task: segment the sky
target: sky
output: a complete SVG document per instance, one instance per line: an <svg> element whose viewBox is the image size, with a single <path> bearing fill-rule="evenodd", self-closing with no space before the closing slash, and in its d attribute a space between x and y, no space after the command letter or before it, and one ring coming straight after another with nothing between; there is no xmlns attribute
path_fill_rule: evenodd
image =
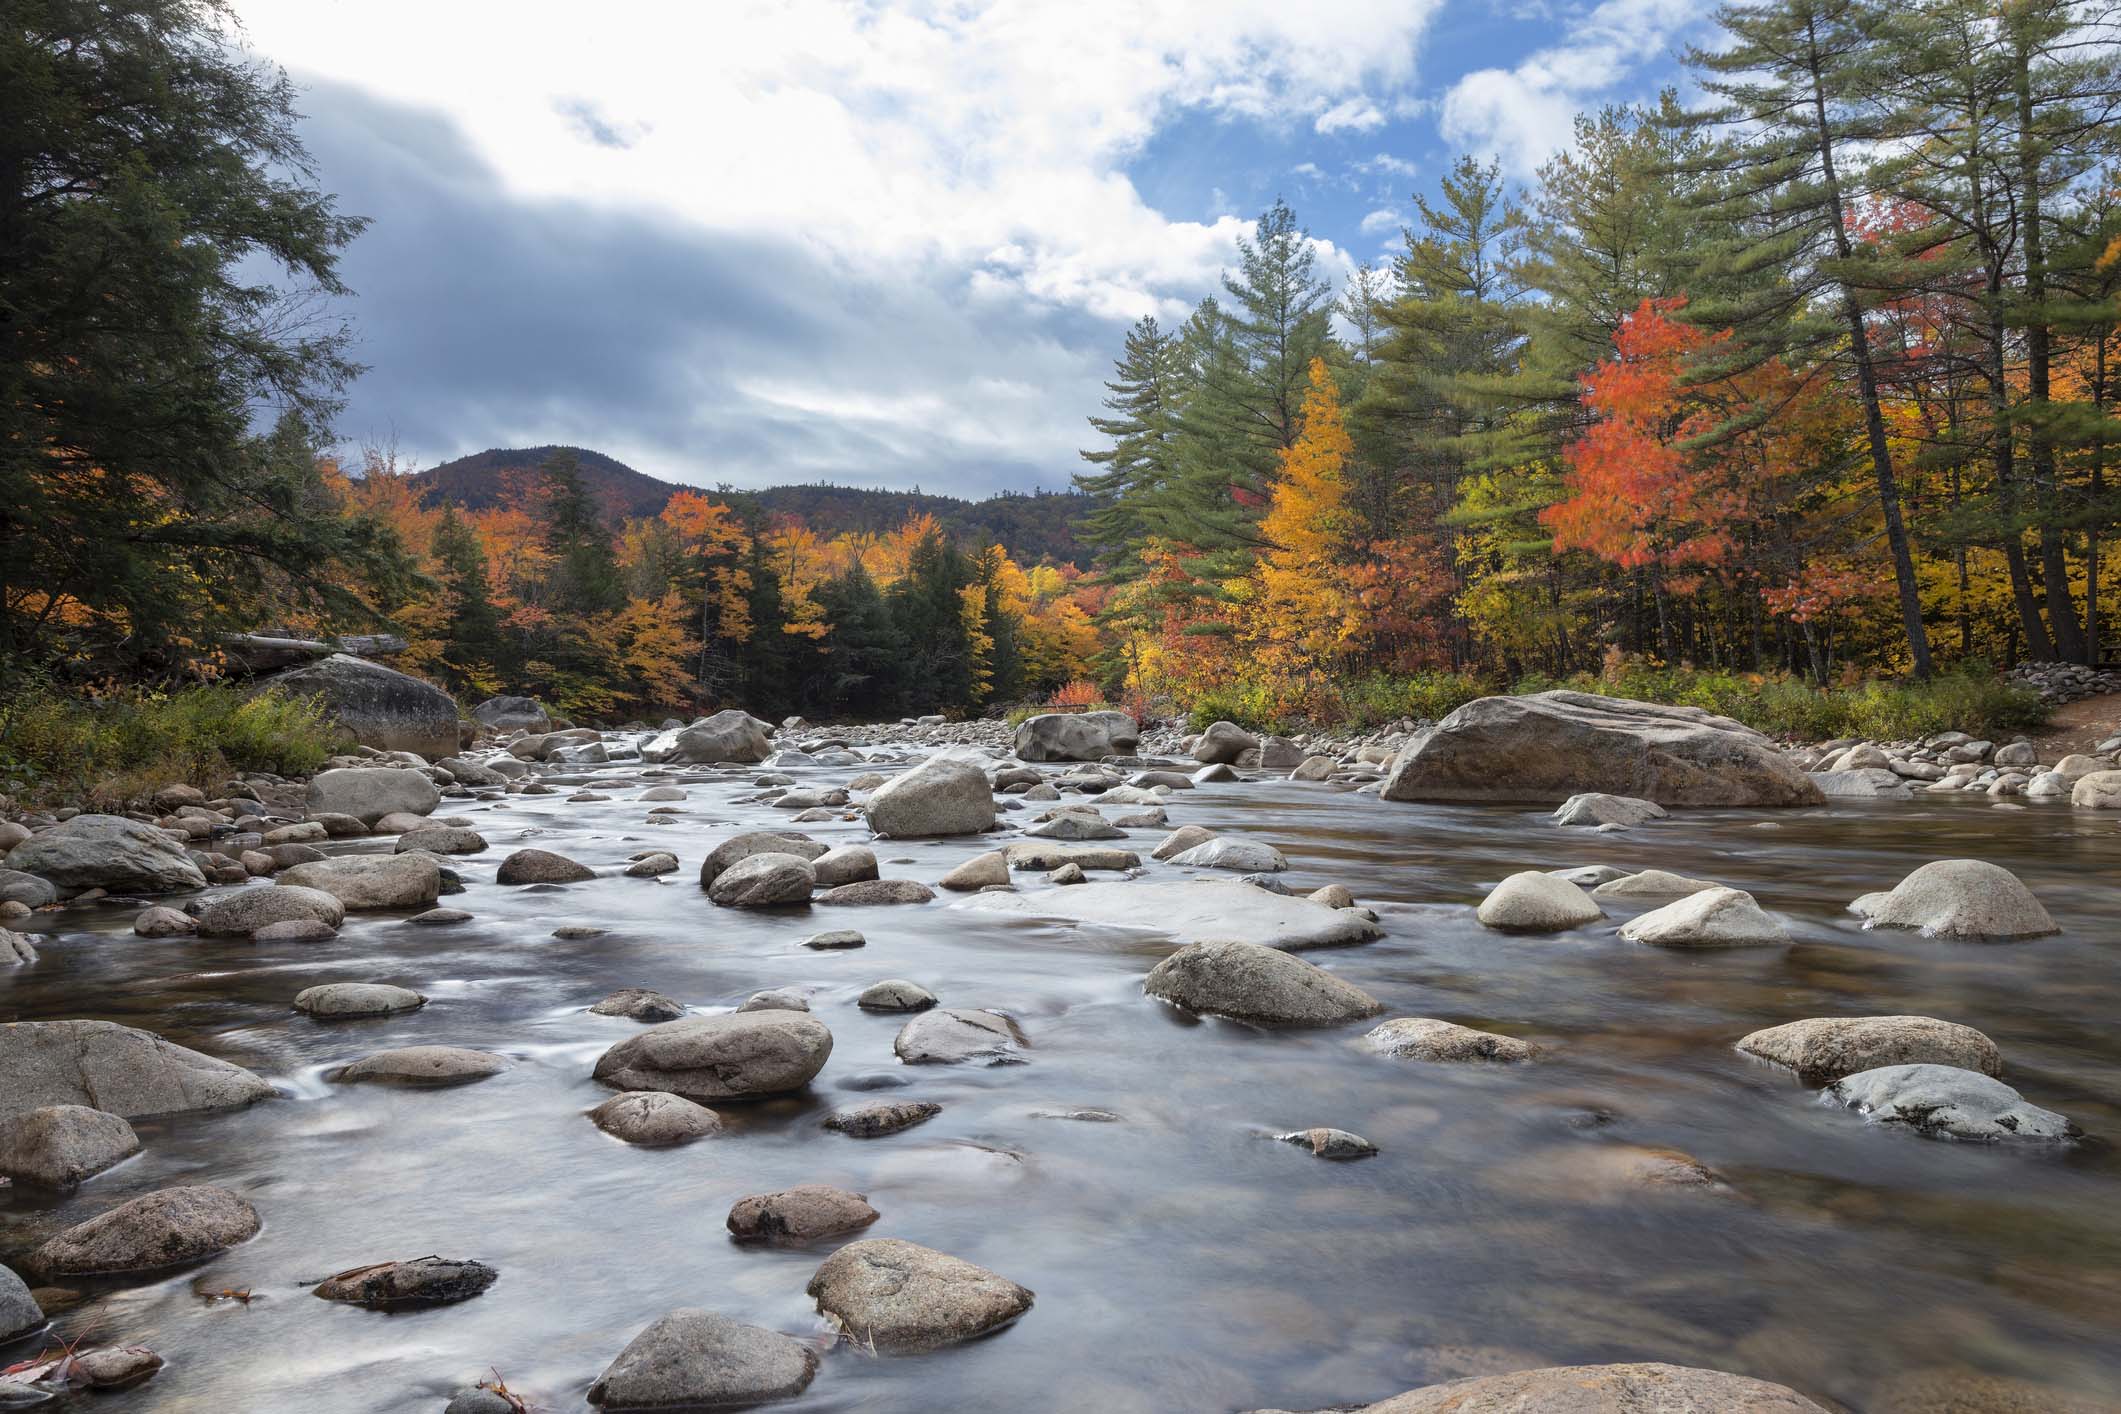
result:
<svg viewBox="0 0 2121 1414"><path fill-rule="evenodd" d="M1218 282L1261 210L1284 197L1313 236L1321 269L1338 280L1359 261L1388 261L1420 192L1461 152L1494 158L1520 179L1568 142L1574 112L1645 99L1682 80L1680 53L1709 36L1710 0L892 0L610 0L598 6L517 0L506 6L406 0L236 0L244 44L292 76L318 184L371 224L341 261L365 373L351 389L337 430L347 448L382 447L421 467L491 446L585 445L673 482L741 487L819 481L975 496L1067 487L1127 324L1146 314L1173 325Z"/></svg>

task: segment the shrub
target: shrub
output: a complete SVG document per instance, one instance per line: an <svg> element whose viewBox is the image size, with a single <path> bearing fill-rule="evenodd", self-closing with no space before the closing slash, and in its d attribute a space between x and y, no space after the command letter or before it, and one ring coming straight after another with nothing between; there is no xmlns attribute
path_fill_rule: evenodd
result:
<svg viewBox="0 0 2121 1414"><path fill-rule="evenodd" d="M1064 684L1053 692L1049 700L1051 707L1058 710L1103 710L1106 705L1102 691L1097 685L1087 680L1078 678Z"/></svg>
<svg viewBox="0 0 2121 1414"><path fill-rule="evenodd" d="M203 685L161 694L130 694L91 698L40 686L17 692L0 703L0 781L8 793L26 801L111 807L145 797L161 785L182 782L213 791L231 776L250 770L297 776L314 770L337 749L344 736L315 700L268 693L253 696L226 685Z"/></svg>

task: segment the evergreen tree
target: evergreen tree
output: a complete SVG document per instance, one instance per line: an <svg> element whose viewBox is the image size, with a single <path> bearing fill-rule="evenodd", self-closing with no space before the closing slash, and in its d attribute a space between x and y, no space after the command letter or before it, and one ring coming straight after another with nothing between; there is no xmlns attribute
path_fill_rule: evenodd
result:
<svg viewBox="0 0 2121 1414"><path fill-rule="evenodd" d="M624 588L619 575L609 527L604 522L598 502L582 478L579 456L573 448L557 448L540 469L542 496L539 507L543 544L555 561L555 597L557 603L576 614L608 613L624 601Z"/></svg>
<svg viewBox="0 0 2121 1414"><path fill-rule="evenodd" d="M432 539L431 554L436 566L434 577L439 588L444 634L443 660L458 687L493 676L500 667L502 646L497 613L492 603L486 555L477 534L466 524L453 504L446 504Z"/></svg>
<svg viewBox="0 0 2121 1414"><path fill-rule="evenodd" d="M906 686L903 680L904 644L894 624L889 606L873 580L857 560L849 570L820 586L819 601L833 627L806 705L812 710L866 719L903 712Z"/></svg>
<svg viewBox="0 0 2121 1414"><path fill-rule="evenodd" d="M1079 536L1109 565L1125 557L1145 533L1142 506L1170 486L1176 474L1175 444L1185 389L1187 359L1179 338L1162 330L1153 317L1145 316L1129 329L1104 404L1111 416L1089 418L1092 427L1113 445L1080 453L1082 458L1103 470L1075 475L1076 488L1096 499L1092 508L1078 523Z"/></svg>
<svg viewBox="0 0 2121 1414"><path fill-rule="evenodd" d="M913 548L905 577L895 586L889 601L894 625L905 651L905 685L909 707L968 707L974 704L974 657L964 621L962 592L971 580L964 558L938 531L931 530Z"/></svg>

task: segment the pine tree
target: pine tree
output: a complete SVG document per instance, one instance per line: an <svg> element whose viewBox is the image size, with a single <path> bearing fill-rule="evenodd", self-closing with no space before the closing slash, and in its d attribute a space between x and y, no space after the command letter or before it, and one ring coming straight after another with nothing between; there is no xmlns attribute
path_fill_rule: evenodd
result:
<svg viewBox="0 0 2121 1414"><path fill-rule="evenodd" d="M556 603L579 616L612 612L623 602L624 595L612 546L612 537L595 497L582 478L579 457L574 448L557 448L540 468L541 496L539 511L543 544L555 560Z"/></svg>
<svg viewBox="0 0 2121 1414"><path fill-rule="evenodd" d="M1102 471L1075 475L1076 488L1096 499L1092 509L1078 522L1080 538L1109 566L1123 559L1145 534L1142 507L1171 484L1176 475L1176 438L1185 391L1187 360L1179 338L1162 330L1154 318L1146 315L1129 329L1103 404L1111 416L1089 418L1092 427L1113 445L1079 454Z"/></svg>
<svg viewBox="0 0 2121 1414"><path fill-rule="evenodd" d="M497 613L492 603L486 554L476 532L466 524L453 504L446 504L430 545L444 626L443 660L458 687L492 677L501 669L502 646Z"/></svg>

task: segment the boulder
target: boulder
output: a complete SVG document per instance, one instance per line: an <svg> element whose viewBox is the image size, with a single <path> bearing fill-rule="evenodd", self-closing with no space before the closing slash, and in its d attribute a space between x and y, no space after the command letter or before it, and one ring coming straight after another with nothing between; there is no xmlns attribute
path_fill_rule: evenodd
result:
<svg viewBox="0 0 2121 1414"><path fill-rule="evenodd" d="M684 764L744 763L753 764L764 761L773 751L766 726L742 711L729 709L701 719L687 727L658 736L642 748L642 756L650 762Z"/></svg>
<svg viewBox="0 0 2121 1414"><path fill-rule="evenodd" d="M687 1018L654 1026L607 1049L595 1064L594 1078L617 1089L666 1091L705 1103L785 1093L802 1089L822 1069L832 1050L833 1038L824 1024L805 1012L763 1011Z"/></svg>
<svg viewBox="0 0 2121 1414"><path fill-rule="evenodd" d="M833 848L811 862L817 887L830 890L843 885L875 880L880 876L875 853L866 846L849 844Z"/></svg>
<svg viewBox="0 0 2121 1414"><path fill-rule="evenodd" d="M162 938L194 935L198 930L198 923L192 916L176 909L155 905L144 910L134 918L133 931L137 936L149 938Z"/></svg>
<svg viewBox="0 0 2121 1414"><path fill-rule="evenodd" d="M442 890L441 870L432 857L422 853L384 855L342 855L296 866L279 875L279 885L319 890L339 900L349 911L425 908L435 903Z"/></svg>
<svg viewBox="0 0 2121 1414"><path fill-rule="evenodd" d="M1382 788L1383 799L1398 801L1560 801L1584 791L1634 797L1666 806L1790 806L1819 804L1823 798L1817 786L1764 736L1736 722L1689 707L1673 707L1569 691L1552 691L1529 696L1482 698L1458 708L1402 750Z"/></svg>
<svg viewBox="0 0 2121 1414"><path fill-rule="evenodd" d="M747 1406L796 1397L813 1381L818 1361L814 1350L791 1337L696 1308L678 1308L657 1319L630 1341L587 1391L589 1405L616 1410L668 1408L696 1409Z"/></svg>
<svg viewBox="0 0 2121 1414"><path fill-rule="evenodd" d="M794 832L755 831L738 835L724 841L708 854L702 863L699 882L702 888L711 888L721 874L743 859L759 853L791 854L811 862L829 852L828 847L806 835Z"/></svg>
<svg viewBox="0 0 2121 1414"><path fill-rule="evenodd" d="M421 851L445 855L467 855L481 852L488 848L488 841L475 830L467 827L430 827L412 830L401 834L395 843L395 852Z"/></svg>
<svg viewBox="0 0 2121 1414"><path fill-rule="evenodd" d="M1934 861L1915 870L1890 891L1864 895L1851 903L1850 910L1867 920L1868 926L1919 930L1925 936L2009 938L2043 936L2060 930L2028 888L2008 870L1979 860Z"/></svg>
<svg viewBox="0 0 2121 1414"><path fill-rule="evenodd" d="M509 776L490 765L462 756L453 756L438 761L436 765L450 774L457 784L475 788L494 788L506 786ZM509 758L510 764L520 771L520 765Z"/></svg>
<svg viewBox="0 0 2121 1414"><path fill-rule="evenodd" d="M933 993L915 983L901 979L885 979L869 986L857 997L857 1005L864 1010L884 1012L911 1012L924 1010L937 1004L937 999Z"/></svg>
<svg viewBox="0 0 2121 1414"><path fill-rule="evenodd" d="M807 1287L820 1312L833 1321L852 1343L884 1354L909 1354L935 1350L983 1336L1012 1324L1033 1305L1033 1292L971 1263L901 1239L865 1239L842 1247L820 1266Z"/></svg>
<svg viewBox="0 0 2121 1414"><path fill-rule="evenodd" d="M1219 879L1149 881L1099 881L1064 889L1029 892L982 892L964 899L956 907L1146 930L1186 943L1238 941L1290 951L1361 943L1382 935L1382 928L1360 913L1328 907L1303 898L1276 894L1237 880Z"/></svg>
<svg viewBox="0 0 2121 1414"><path fill-rule="evenodd" d="M1755 1031L1736 1043L1740 1051L1791 1069L1808 1084L1821 1085L1864 1071L1902 1065L1929 1064L1970 1070L1993 1077L2001 1074L2000 1050L1990 1038L1974 1028L1916 1014L1863 1017L1809 1018Z"/></svg>
<svg viewBox="0 0 2121 1414"><path fill-rule="evenodd" d="M51 1105L0 1117L0 1173L19 1182L54 1188L72 1187L140 1151L141 1144L131 1125L122 1117L84 1105ZM5 1312L0 1312L0 1340L7 1334Z"/></svg>
<svg viewBox="0 0 2121 1414"><path fill-rule="evenodd" d="M990 851L966 861L950 871L937 883L940 888L957 892L971 892L991 886L1007 886L1011 880L1007 855L1001 851Z"/></svg>
<svg viewBox="0 0 2121 1414"><path fill-rule="evenodd" d="M835 1112L822 1121L825 1128L857 1138L885 1137L916 1126L940 1113L943 1106L932 1101L878 1101Z"/></svg>
<svg viewBox="0 0 2121 1414"><path fill-rule="evenodd" d="M802 941L802 946L815 950L826 951L854 949L866 946L866 937L860 931L852 929L829 929L807 936Z"/></svg>
<svg viewBox="0 0 2121 1414"><path fill-rule="evenodd" d="M60 890L48 879L16 868L0 869L0 903L18 904L32 910L57 902Z"/></svg>
<svg viewBox="0 0 2121 1414"><path fill-rule="evenodd" d="M816 882L810 862L797 855L768 852L748 855L718 875L708 891L711 901L719 906L741 908L766 908L807 904Z"/></svg>
<svg viewBox="0 0 2121 1414"><path fill-rule="evenodd" d="M1557 932L1602 920L1603 912L1593 898L1576 885L1554 875L1538 871L1524 871L1508 876L1476 908L1476 917L1484 926L1505 931L1534 932Z"/></svg>
<svg viewBox="0 0 2121 1414"><path fill-rule="evenodd" d="M2074 807L2090 809L2121 809L2121 770L2098 770L2082 776L2074 782L2069 799ZM9 862L18 868L27 867L16 863L12 855Z"/></svg>
<svg viewBox="0 0 2121 1414"><path fill-rule="evenodd" d="M959 1008L928 1010L903 1025L893 1042L894 1053L906 1064L953 1064L978 1061L991 1065L1019 1062L1024 1038L1012 1021L996 1012Z"/></svg>
<svg viewBox="0 0 2121 1414"><path fill-rule="evenodd" d="M1327 1127L1315 1127L1309 1129L1276 1135L1280 1141L1306 1148L1316 1157L1329 1160L1342 1161L1371 1157L1379 1152L1375 1145L1361 1136L1342 1129Z"/></svg>
<svg viewBox="0 0 2121 1414"><path fill-rule="evenodd" d="M862 1194L824 1185L801 1185L776 1192L747 1196L733 1205L727 1218L727 1228L734 1238L740 1240L802 1243L858 1230L875 1222L879 1215Z"/></svg>
<svg viewBox="0 0 2121 1414"><path fill-rule="evenodd" d="M1649 869L1608 879L1596 885L1592 891L1594 897L1627 899L1676 898L1723 887L1709 881L1694 879L1658 869Z"/></svg>
<svg viewBox="0 0 2121 1414"><path fill-rule="evenodd" d="M1373 1053L1399 1059L1433 1062L1484 1061L1515 1062L1530 1060L1540 1052L1537 1046L1513 1037L1458 1025L1437 1019L1400 1017L1385 1021L1361 1038L1361 1044Z"/></svg>
<svg viewBox="0 0 2121 1414"><path fill-rule="evenodd" d="M1058 713L1030 717L1016 731L1012 752L1023 761L1095 761L1109 755L1128 754L1138 742L1139 728L1132 717L1116 712L1074 714Z"/></svg>
<svg viewBox="0 0 2121 1414"><path fill-rule="evenodd" d="M1025 841L1006 846L1002 854L1012 871L1052 871L1071 864L1085 870L1132 870L1140 865L1140 857L1133 852L1112 847Z"/></svg>
<svg viewBox="0 0 2121 1414"><path fill-rule="evenodd" d="M870 794L863 811L871 829L881 837L892 838L976 834L994 826L996 815L993 795L982 767L968 757L939 754L889 781Z"/></svg>
<svg viewBox="0 0 2121 1414"><path fill-rule="evenodd" d="M47 1322L44 1313L25 1282L9 1268L0 1265L0 1344L40 1328ZM5 1377L0 1377L0 1408L9 1407L10 1392Z"/></svg>
<svg viewBox="0 0 2121 1414"><path fill-rule="evenodd" d="M247 1105L274 1095L273 1087L252 1072L171 1043L151 1033L105 1021L65 1020L0 1024L0 1115L55 1105L90 1106L127 1119Z"/></svg>
<svg viewBox="0 0 2121 1414"><path fill-rule="evenodd" d="M1831 1082L1822 1093L1827 1098L1857 1110L1874 1122L1905 1126L1927 1137L1993 1142L2007 1140L2068 1141L2082 1132L2062 1115L2028 1104L2016 1090L1991 1076L1972 1070L1941 1064L1901 1064L1865 1070Z"/></svg>
<svg viewBox="0 0 2121 1414"><path fill-rule="evenodd" d="M646 988L630 987L619 989L587 1008L591 1014L623 1017L646 1022L660 1022L678 1019L686 1013L684 1005L661 993Z"/></svg>
<svg viewBox="0 0 2121 1414"><path fill-rule="evenodd" d="M1296 781L1321 782L1330 778L1337 766L1333 759L1322 755L1305 756L1291 771L1289 779Z"/></svg>
<svg viewBox="0 0 2121 1414"><path fill-rule="evenodd" d="M37 876L63 892L102 888L114 893L155 894L202 888L206 878L183 846L159 828L119 816L83 813L33 834L29 839L15 846L7 855L8 869Z"/></svg>
<svg viewBox="0 0 2121 1414"><path fill-rule="evenodd" d="M501 734L518 731L543 734L552 731L551 715L535 698L503 695L487 699L471 709L472 718L489 730Z"/></svg>
<svg viewBox="0 0 2121 1414"><path fill-rule="evenodd" d="M527 848L514 851L502 860L496 875L496 883L504 885L563 883L587 881L596 878L594 869L559 854L541 849Z"/></svg>
<svg viewBox="0 0 2121 1414"><path fill-rule="evenodd" d="M1215 838L1215 832L1198 825L1186 825L1173 831L1151 851L1151 858L1158 860L1169 860Z"/></svg>
<svg viewBox="0 0 2121 1414"><path fill-rule="evenodd" d="M459 713L455 701L437 687L380 664L337 652L319 661L260 680L259 690L277 690L287 696L319 699L323 710L360 744L387 751L407 750L431 761L454 755L460 746Z"/></svg>
<svg viewBox="0 0 2121 1414"><path fill-rule="evenodd" d="M426 996L407 988L381 983L342 982L316 985L299 991L293 1001L294 1010L318 1019L335 1019L382 1016L418 1010L426 1004Z"/></svg>
<svg viewBox="0 0 2121 1414"><path fill-rule="evenodd" d="M1783 926L1757 904L1752 895L1740 890L1720 887L1693 893L1632 920L1620 928L1621 937L1634 942L1673 947L1710 947L1789 944L1791 940Z"/></svg>
<svg viewBox="0 0 2121 1414"><path fill-rule="evenodd" d="M491 1077L509 1068L505 1059L489 1052L441 1045L421 1045L374 1052L342 1068L335 1077L341 1083L377 1083L411 1086L440 1087L474 1083Z"/></svg>
<svg viewBox="0 0 2121 1414"><path fill-rule="evenodd" d="M1085 841L1124 838L1124 832L1109 823L1096 811L1068 809L1026 828L1024 832L1027 837L1069 841Z"/></svg>
<svg viewBox="0 0 2121 1414"><path fill-rule="evenodd" d="M1373 1016L1385 1009L1382 1003L1359 988L1285 952L1245 941L1187 945L1160 962L1145 978L1144 993L1190 1010L1254 1023L1284 1025L1332 1025Z"/></svg>
<svg viewBox="0 0 2121 1414"><path fill-rule="evenodd" d="M1551 818L1558 825L1591 827L1612 826L1628 828L1668 816L1664 808L1654 802L1625 796L1592 792L1574 795L1555 811Z"/></svg>
<svg viewBox="0 0 2121 1414"><path fill-rule="evenodd" d="M1272 873L1286 871L1289 863L1277 848L1263 843L1218 836L1190 848L1172 857L1170 863L1181 867L1221 869L1244 873Z"/></svg>
<svg viewBox="0 0 2121 1414"><path fill-rule="evenodd" d="M591 1120L600 1129L625 1142L643 1146L665 1146L683 1143L721 1133L721 1117L714 1111L682 1096L658 1090L622 1093L605 1101L589 1111Z"/></svg>
<svg viewBox="0 0 2121 1414"><path fill-rule="evenodd" d="M416 1309L457 1303L481 1295L498 1279L499 1271L483 1262L427 1256L414 1259L380 1262L336 1273L311 1289L318 1298L384 1311Z"/></svg>
<svg viewBox="0 0 2121 1414"><path fill-rule="evenodd" d="M290 921L317 921L335 930L344 922L345 906L333 894L297 884L277 884L244 889L217 898L201 912L196 923L199 934L209 937L249 936L271 924Z"/></svg>
<svg viewBox="0 0 2121 1414"><path fill-rule="evenodd" d="M1364 1407L1363 1414L1827 1414L1823 1408L1786 1387L1738 1375L1659 1363L1626 1364L1543 1368L1459 1380L1411 1391Z"/></svg>
<svg viewBox="0 0 2121 1414"><path fill-rule="evenodd" d="M305 797L310 815L341 814L354 817L371 828L386 815L400 813L424 817L440 805L440 791L423 771L401 767L353 767L323 771L311 780Z"/></svg>
<svg viewBox="0 0 2121 1414"><path fill-rule="evenodd" d="M45 1242L31 1258L31 1266L48 1279L156 1271L203 1260L249 1239L260 1229L260 1218L250 1203L229 1189L209 1186L178 1186L150 1192L67 1229Z"/></svg>
<svg viewBox="0 0 2121 1414"><path fill-rule="evenodd" d="M1822 772L1812 775L1810 779L1823 796L1830 798L1910 798L1913 791L1907 780L1889 768L1875 767Z"/></svg>
<svg viewBox="0 0 2121 1414"><path fill-rule="evenodd" d="M1192 753L1195 760L1205 765L1230 765L1246 752L1256 750L1260 747L1259 738L1228 721L1218 721L1209 725L1196 740Z"/></svg>

